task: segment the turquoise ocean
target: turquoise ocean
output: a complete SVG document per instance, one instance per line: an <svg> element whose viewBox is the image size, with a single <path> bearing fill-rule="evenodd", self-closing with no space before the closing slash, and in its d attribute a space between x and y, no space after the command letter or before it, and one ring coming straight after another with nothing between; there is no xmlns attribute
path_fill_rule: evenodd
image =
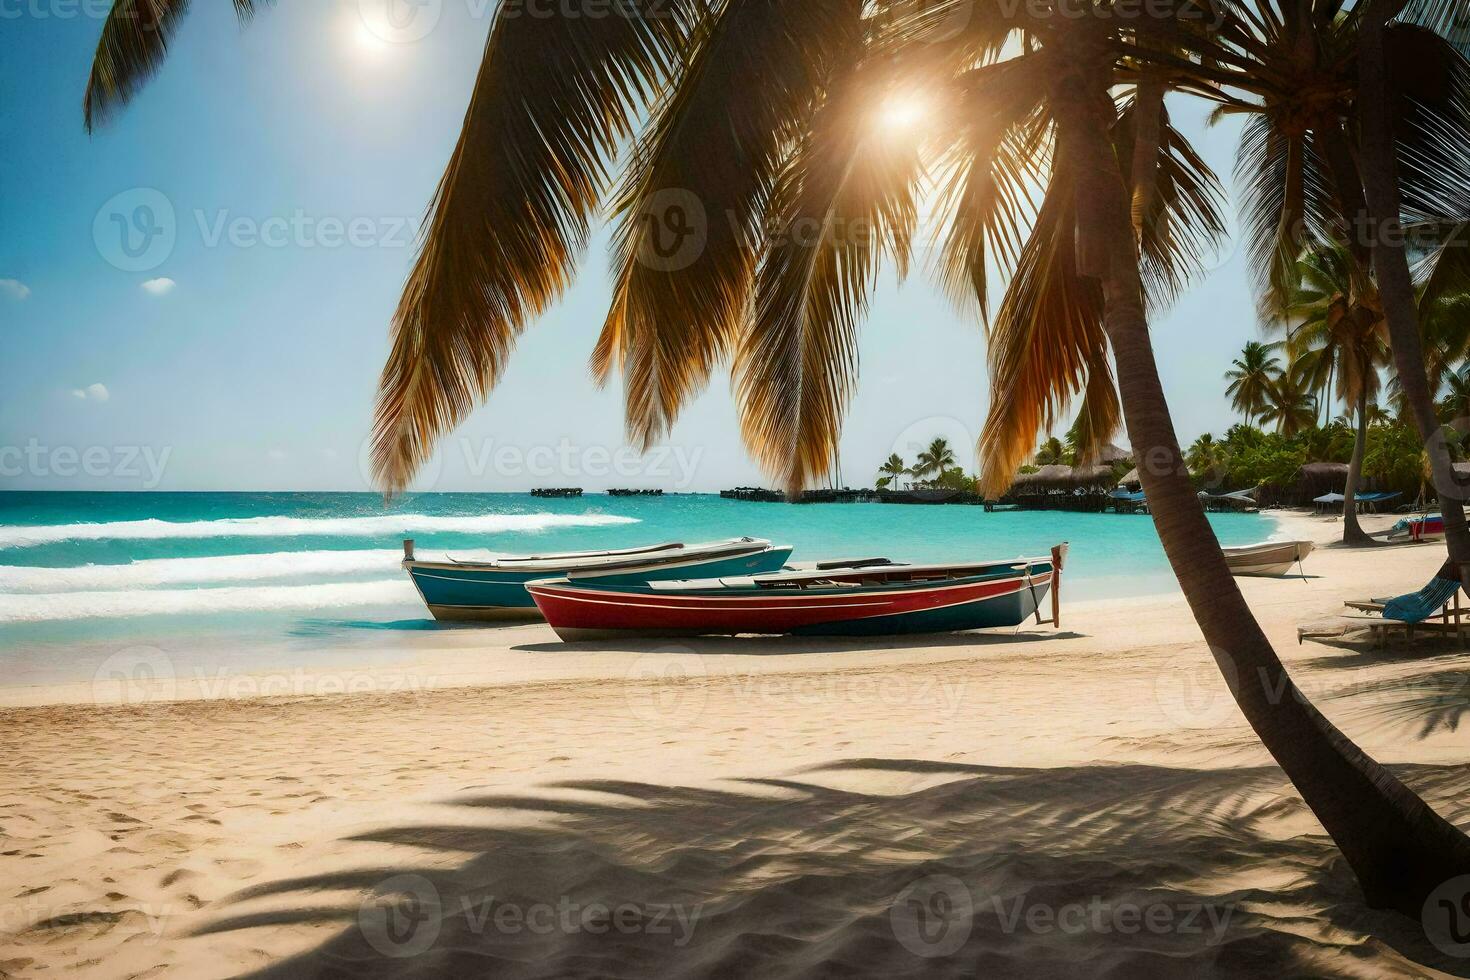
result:
<svg viewBox="0 0 1470 980"><path fill-rule="evenodd" d="M949 561L1040 555L1062 540L1071 544L1063 596L1084 599L1164 593L1176 587L1147 516L1045 512L985 512L982 507L851 504L790 505L728 501L706 493L620 498L601 495L546 500L525 494L442 493L409 495L387 504L371 493L146 493L0 492L0 657L5 685L61 683L85 679L113 651L141 644L200 662L227 659L231 669L306 667L332 651L391 649L393 635L444 628L433 623L401 569L401 538L413 537L420 557L599 549L678 540L693 542L748 534L795 546L794 559L876 556L912 561ZM1240 544L1272 537L1277 525L1266 515L1211 515L1223 544Z"/></svg>

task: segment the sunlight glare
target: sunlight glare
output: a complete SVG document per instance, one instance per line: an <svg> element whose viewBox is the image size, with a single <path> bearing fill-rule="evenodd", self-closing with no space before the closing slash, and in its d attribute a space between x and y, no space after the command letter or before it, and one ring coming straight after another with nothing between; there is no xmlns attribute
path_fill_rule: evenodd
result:
<svg viewBox="0 0 1470 980"><path fill-rule="evenodd" d="M389 49L389 43L360 18L354 17L349 28L355 50L362 56L375 58L381 56Z"/></svg>
<svg viewBox="0 0 1470 980"><path fill-rule="evenodd" d="M880 109L880 118L884 127L893 131L905 132L916 128L930 115L930 108L924 96L920 93L913 91L891 94L883 103Z"/></svg>

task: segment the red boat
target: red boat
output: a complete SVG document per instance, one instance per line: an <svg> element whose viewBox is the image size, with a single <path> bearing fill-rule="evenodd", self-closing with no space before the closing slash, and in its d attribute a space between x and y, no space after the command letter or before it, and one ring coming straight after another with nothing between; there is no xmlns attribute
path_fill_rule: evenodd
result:
<svg viewBox="0 0 1470 980"><path fill-rule="evenodd" d="M525 586L554 631L566 641L633 635L698 635L717 634L880 635L954 631L1016 626L1037 612L1049 590L1053 595L1051 623L1058 619L1057 585L1067 545L1052 549L1052 556L960 565L882 565L787 571L732 578L631 584L599 581L594 574L532 581Z"/></svg>

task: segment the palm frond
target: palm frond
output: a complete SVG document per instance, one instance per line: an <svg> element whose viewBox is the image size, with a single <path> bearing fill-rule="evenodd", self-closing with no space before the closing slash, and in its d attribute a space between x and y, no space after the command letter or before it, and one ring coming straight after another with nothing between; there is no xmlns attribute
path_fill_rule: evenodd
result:
<svg viewBox="0 0 1470 980"><path fill-rule="evenodd" d="M1019 256L1026 228L1035 217L1034 189L1041 186L1048 161L1050 118L1041 108L1049 60L1043 54L1035 53L966 73L954 84L952 142L941 165L945 178L939 209L948 216L948 228L939 253L938 278L949 297L962 308L976 304L983 320L989 317L989 276L1009 277Z"/></svg>
<svg viewBox="0 0 1470 980"><path fill-rule="evenodd" d="M844 68L829 87L829 96L777 181L769 216L770 234L756 280L753 318L737 343L734 378L743 438L754 458L793 495L829 470L857 374L857 331L884 247L902 270L907 264L912 230L916 220L915 191L921 160L915 142L894 139L873 120L893 71L883 61Z"/></svg>
<svg viewBox="0 0 1470 980"><path fill-rule="evenodd" d="M141 87L161 66L180 19L187 10L189 0L116 0L104 22L83 100L84 127L89 133L126 105ZM237 15L242 24L253 15L256 0L233 0Z"/></svg>
<svg viewBox="0 0 1470 980"><path fill-rule="evenodd" d="M1222 211L1226 198L1217 176L1184 136L1171 123L1166 109L1159 109L1159 134L1155 158L1149 162L1154 172L1151 192L1144 201L1147 210L1137 216L1140 238L1142 274L1148 302L1155 309L1168 306L1191 281L1205 272L1205 259L1219 247L1226 234ZM1124 179L1135 185L1130 171L1141 162L1133 156L1136 100L1129 100L1123 107L1113 133L1120 163L1128 164Z"/></svg>
<svg viewBox="0 0 1470 980"><path fill-rule="evenodd" d="M1284 133L1269 115L1255 115L1246 122L1239 147L1235 180L1243 187L1242 226L1263 320L1276 319L1289 303L1295 280L1296 260L1308 246L1340 239L1338 213L1326 165L1318 151L1311 133Z"/></svg>
<svg viewBox="0 0 1470 980"><path fill-rule="evenodd" d="M666 433L685 401L704 387L715 364L728 353L749 306L766 211L790 146L804 130L834 65L863 40L862 0L813 0L795 5L772 0L731 0L700 24L685 51L672 87L635 151L618 205L614 299L593 357L594 376L604 381L617 366L624 372L627 424L632 441L645 447Z"/></svg>
<svg viewBox="0 0 1470 980"><path fill-rule="evenodd" d="M1102 324L1103 298L1099 280L1078 275L1075 259L1076 210L1073 186L1065 168L1052 179L989 334L990 410L979 443L981 492L994 497L1004 492L1033 448L1039 431L1053 428L1061 410L1087 383L1107 357L1107 343Z"/></svg>
<svg viewBox="0 0 1470 980"><path fill-rule="evenodd" d="M1399 148L1399 178L1405 215L1412 222L1470 221L1470 180L1464 164L1466 149L1470 144L1470 61L1440 36L1420 27L1396 23L1385 32L1384 45L1394 96L1395 137Z"/></svg>
<svg viewBox="0 0 1470 980"><path fill-rule="evenodd" d="M375 477L388 493L400 491L432 452L436 439L464 418L498 381L517 335L566 287L607 183L607 169L640 106L663 80L688 31L691 12L702 0L638 0L637 6L614 17L530 17L502 7L491 30L463 128L430 208L419 253L392 321L393 344L382 375L374 425L372 458Z"/></svg>

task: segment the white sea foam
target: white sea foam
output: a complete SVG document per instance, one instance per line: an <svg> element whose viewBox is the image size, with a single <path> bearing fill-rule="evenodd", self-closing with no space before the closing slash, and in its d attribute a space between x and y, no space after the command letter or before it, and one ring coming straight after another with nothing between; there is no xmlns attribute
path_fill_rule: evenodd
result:
<svg viewBox="0 0 1470 980"><path fill-rule="evenodd" d="M474 516L441 516L410 514L347 518L307 518L270 516L186 522L172 522L155 519L116 522L0 527L0 548L23 548L66 541L93 540L198 539L226 537L353 536L390 536L418 533L478 533L531 532L564 527L591 527L638 523L636 518L604 514L559 514L542 512L530 514L494 514Z"/></svg>
<svg viewBox="0 0 1470 980"><path fill-rule="evenodd" d="M125 617L317 609L418 602L417 594L407 577L366 582L287 586L262 586L130 591L97 591L43 594L0 594L0 623L21 623L107 617Z"/></svg>
<svg viewBox="0 0 1470 980"><path fill-rule="evenodd" d="M35 593L147 588L232 582L245 582L294 577L394 573L403 554L397 549L312 551L243 554L205 557L139 560L128 563L60 567L0 566L0 591ZM463 558L468 552L455 554Z"/></svg>

